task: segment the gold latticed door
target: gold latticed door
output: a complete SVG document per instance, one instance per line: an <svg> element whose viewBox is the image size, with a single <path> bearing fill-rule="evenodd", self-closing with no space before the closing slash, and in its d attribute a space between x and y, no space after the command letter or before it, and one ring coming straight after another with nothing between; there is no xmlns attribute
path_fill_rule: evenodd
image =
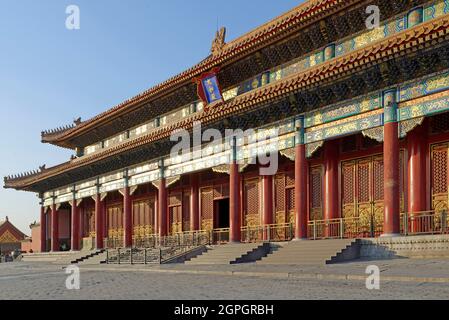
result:
<svg viewBox="0 0 449 320"><path fill-rule="evenodd" d="M175 193L169 196L169 233L172 235L182 232L182 193Z"/></svg>
<svg viewBox="0 0 449 320"><path fill-rule="evenodd" d="M201 209L200 207L201 213L201 229L206 231L210 231L213 230L213 219L214 197L214 193L212 188L203 188L205 189L201 189L201 203L200 201Z"/></svg>
<svg viewBox="0 0 449 320"><path fill-rule="evenodd" d="M449 178L448 169L449 143L445 143L433 146L432 145L431 159L432 181L432 207L435 213L432 229L435 230L440 230L442 226L441 215L443 212L448 210L448 195L449 197L448 188Z"/></svg>
<svg viewBox="0 0 449 320"><path fill-rule="evenodd" d="M260 206L259 197L260 199L259 190L259 179L254 179L245 182L244 187L244 213L243 226L248 227L255 227L260 225Z"/></svg>
<svg viewBox="0 0 449 320"><path fill-rule="evenodd" d="M262 240L263 236L262 232L259 227L261 218L260 217L260 200L259 179L253 179L244 182L244 202L243 223L243 227L244 227L242 236L244 241L248 242Z"/></svg>
<svg viewBox="0 0 449 320"><path fill-rule="evenodd" d="M342 213L345 220L345 236L349 238L375 236L380 234L383 223L384 208L383 199L383 185L384 181L383 176L383 156L374 156L371 157L349 161L342 163Z"/></svg>
<svg viewBox="0 0 449 320"><path fill-rule="evenodd" d="M444 144L436 145L432 147L431 161L432 167L432 205L435 212L440 212L448 209L448 151L449 143Z"/></svg>
<svg viewBox="0 0 449 320"><path fill-rule="evenodd" d="M116 204L107 207L107 217L108 235L107 233L108 241L108 247L113 248L123 246L122 241L124 233L123 224L123 204Z"/></svg>

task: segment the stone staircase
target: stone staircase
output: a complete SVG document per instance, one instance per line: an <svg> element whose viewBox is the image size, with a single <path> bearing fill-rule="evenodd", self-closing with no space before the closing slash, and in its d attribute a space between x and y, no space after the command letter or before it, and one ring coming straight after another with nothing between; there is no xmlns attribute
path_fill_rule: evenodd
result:
<svg viewBox="0 0 449 320"><path fill-rule="evenodd" d="M202 265L235 264L240 263L253 262L267 255L270 251L270 243L252 243L250 244L230 244L219 246L211 246L207 248L207 251L200 255L185 262L186 265Z"/></svg>
<svg viewBox="0 0 449 320"><path fill-rule="evenodd" d="M344 240L336 239L334 240L306 241L294 241L282 244L273 245L270 254L266 257L257 262L257 265L322 265L336 263L353 260L360 257L360 240Z"/></svg>
<svg viewBox="0 0 449 320"><path fill-rule="evenodd" d="M85 263L89 260L89 264L98 260L98 264L105 259L105 250L93 250L95 251L65 252L55 252L43 253L23 254L20 261L27 262L35 262L55 264L60 265L64 265Z"/></svg>
<svg viewBox="0 0 449 320"><path fill-rule="evenodd" d="M76 263L76 264L81 265L93 265L106 264L107 256L107 254L105 250L101 250L101 252L97 252L96 254L92 254L88 257L86 257L77 262Z"/></svg>
<svg viewBox="0 0 449 320"><path fill-rule="evenodd" d="M76 257L70 261L70 264L87 264L87 262L90 264L97 264L104 263L106 260L106 251L107 250L103 249L101 250L97 250L91 251L88 253L85 252Z"/></svg>
<svg viewBox="0 0 449 320"><path fill-rule="evenodd" d="M20 261L25 262L33 262L52 263L56 263L56 264L60 261L64 261L69 260L69 262L80 253L78 252L47 252L45 253L41 253L23 254L21 257Z"/></svg>

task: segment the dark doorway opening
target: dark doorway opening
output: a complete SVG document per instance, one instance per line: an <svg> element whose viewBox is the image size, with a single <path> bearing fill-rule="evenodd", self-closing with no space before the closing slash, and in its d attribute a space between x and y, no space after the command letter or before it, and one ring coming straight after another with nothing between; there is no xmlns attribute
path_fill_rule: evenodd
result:
<svg viewBox="0 0 449 320"><path fill-rule="evenodd" d="M214 228L218 229L229 228L230 226L230 204L229 199L224 199L220 200L215 201L215 219Z"/></svg>

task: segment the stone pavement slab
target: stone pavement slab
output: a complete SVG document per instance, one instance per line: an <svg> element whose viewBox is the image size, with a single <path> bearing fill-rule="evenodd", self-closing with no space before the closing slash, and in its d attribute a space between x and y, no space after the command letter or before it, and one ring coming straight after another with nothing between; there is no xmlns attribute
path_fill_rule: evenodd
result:
<svg viewBox="0 0 449 320"><path fill-rule="evenodd" d="M102 269L93 270L81 268L80 279L80 290L68 290L65 285L67 276L60 266L40 264L13 263L0 265L0 299L45 300L90 300L117 299L121 300L136 299L203 300L284 300L311 299L368 300L377 299L386 300L409 299L415 300L428 299L438 299L445 300L449 299L449 286L445 283L406 282L402 283L391 281L381 282L380 290L367 290L364 281L317 279L313 280L292 278L259 278L243 276L237 277L233 276L206 274L176 274L160 272L177 269L171 265L168 269L165 265L159 268L151 267L147 268L155 271L147 272L140 272L138 268L113 268L109 265Z"/></svg>
<svg viewBox="0 0 449 320"><path fill-rule="evenodd" d="M343 279L362 280L366 279L366 270L368 266L374 265L379 267L382 276L384 280L395 281L440 282L449 283L449 259L395 259L393 260L363 261L361 260L355 262L339 264L317 266L303 265L305 266L291 265L258 265L254 263L231 265L195 265L195 266L179 264L157 266L131 265L113 265L91 266L85 268L86 270L135 271L143 271L160 273L185 274L195 274L233 276L252 276L278 278L329 279Z"/></svg>

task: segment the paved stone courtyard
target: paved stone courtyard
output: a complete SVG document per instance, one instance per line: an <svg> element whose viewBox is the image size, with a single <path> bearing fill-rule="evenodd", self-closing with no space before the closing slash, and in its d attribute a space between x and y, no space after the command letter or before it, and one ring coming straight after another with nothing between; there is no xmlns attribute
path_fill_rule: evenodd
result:
<svg viewBox="0 0 449 320"><path fill-rule="evenodd" d="M218 274L178 274L173 271L188 271L185 266L149 267L114 266L81 268L80 290L67 290L65 284L67 276L61 266L45 264L18 263L0 264L0 299L42 299L46 300L61 299L86 299L90 300L103 299L149 299L202 300L241 299L262 300L293 299L380 299L384 300L403 299L449 299L449 283L430 283L418 281L406 281L402 282L390 281L381 282L381 289L372 291L366 289L364 281L332 280L317 280L276 278L276 273L294 270L299 274L312 271L312 267L277 266L258 268L254 265L236 266L204 266L195 270L210 272L212 270ZM428 270L434 270L436 277L446 273L446 280L449 282L449 269L444 269L449 265L449 261L408 261L379 262L382 272L403 268L406 274L412 275L412 269L417 274L419 268L427 270L427 276L432 276ZM365 263L355 263L319 268L314 271L331 274L357 273L362 277ZM230 270L248 272L266 272L271 271L274 275L262 277L219 275L219 272L229 272Z"/></svg>

